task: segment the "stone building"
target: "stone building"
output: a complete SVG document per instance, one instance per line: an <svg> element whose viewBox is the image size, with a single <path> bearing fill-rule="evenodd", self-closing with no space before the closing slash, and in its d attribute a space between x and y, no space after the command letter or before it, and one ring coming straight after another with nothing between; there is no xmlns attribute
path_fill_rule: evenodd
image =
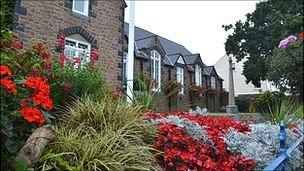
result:
<svg viewBox="0 0 304 171"><path fill-rule="evenodd" d="M222 107L225 103L223 97L222 78L218 75L213 66L207 66L202 62L200 54L193 54L186 48L182 45L145 30L137 27L135 27L135 32L134 73L145 73L153 79L156 83L155 89L161 93L165 93L164 86L168 80L179 83L181 84L181 88L177 95L173 97L167 97L167 99L162 106L165 110L172 109L177 109L188 110L191 106L207 107L210 111L215 111ZM124 27L125 33L124 54L127 55L128 29L128 25L126 22ZM200 95L195 93L194 88L200 87L203 89ZM123 66L126 66L126 60L125 62Z"/></svg>
<svg viewBox="0 0 304 171"><path fill-rule="evenodd" d="M56 0L52 1L32 0L16 0L15 8L14 31L24 44L25 47L30 47L36 40L45 42L51 50L56 51L57 40L57 36L59 33L63 33L65 37L65 53L71 58L84 52L88 55L92 49L98 49L100 56L98 63L98 66L104 73L106 81L111 85L118 88L122 87L122 68L123 46L123 42L124 12L126 5L124 0L101 1L97 0ZM82 59L85 60L86 56L82 56Z"/></svg>
<svg viewBox="0 0 304 171"><path fill-rule="evenodd" d="M24 47L29 47L38 41L44 42L55 55L59 55L59 49L57 43L57 36L62 33L65 38L65 47L64 52L68 57L72 59L77 56L82 58L83 62L87 61L92 50L98 50L100 57L97 63L97 68L102 70L104 74L106 82L113 88L124 89L125 70L128 40L128 24L124 22L124 12L126 5L125 0L68 0L44 1L16 0L15 9L15 15L13 25L13 29L20 40L24 42ZM203 107L210 107L211 110L216 110L222 105L220 96L222 89L222 80L217 75L215 71L210 74L205 74L205 71L208 67L203 63L199 54L193 54L182 45L137 27L135 29L135 53L134 74L144 73L153 80L153 84L152 91L158 92L163 95L165 100L160 107L165 110L172 109L177 109L188 110L191 106L196 105ZM175 96L166 96L164 88L166 84L166 81L177 82L181 87ZM216 93L206 94L210 88L207 84L209 80L213 80L213 76L216 81ZM196 94L193 89L198 87L204 88L204 92L200 95Z"/></svg>

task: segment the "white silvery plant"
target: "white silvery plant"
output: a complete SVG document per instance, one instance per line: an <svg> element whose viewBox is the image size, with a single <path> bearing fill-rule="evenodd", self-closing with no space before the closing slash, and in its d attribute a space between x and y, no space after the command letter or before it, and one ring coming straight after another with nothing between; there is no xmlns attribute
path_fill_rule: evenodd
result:
<svg viewBox="0 0 304 171"><path fill-rule="evenodd" d="M205 115L209 113L208 109L206 108L201 108L197 106L195 109L191 108L189 109L188 113L191 115Z"/></svg>
<svg viewBox="0 0 304 171"><path fill-rule="evenodd" d="M240 152L244 157L255 160L256 166L256 170L261 170L264 168L273 160L278 156L279 148L280 144L278 135L279 133L279 126L268 124L250 124L251 132L247 133L242 133L235 130L231 128L228 131L223 137L224 140L227 145L228 150L232 152ZM302 169L303 167L302 152L297 147L294 151L288 161L288 170ZM286 142L287 148L291 146L300 136L297 134L287 129L286 129L288 137Z"/></svg>
<svg viewBox="0 0 304 171"><path fill-rule="evenodd" d="M186 133L193 138L201 141L204 143L206 143L208 139L205 129L197 123L193 121L191 121L185 118L181 118L177 116L173 115L170 115L165 118L151 120L151 123L157 125L163 123L168 123L173 124L181 128L185 128L186 129Z"/></svg>

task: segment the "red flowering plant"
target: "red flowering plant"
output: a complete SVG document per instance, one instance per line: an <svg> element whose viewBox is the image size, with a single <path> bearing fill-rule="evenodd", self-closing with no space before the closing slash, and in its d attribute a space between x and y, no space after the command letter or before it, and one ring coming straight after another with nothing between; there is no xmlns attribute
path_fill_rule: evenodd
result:
<svg viewBox="0 0 304 171"><path fill-rule="evenodd" d="M213 171L222 170L253 170L255 167L255 162L252 160L247 158L240 153L230 151L222 137L232 128L239 132L247 134L250 130L248 125L244 125L237 122L230 118L219 117L217 118L198 115L192 115L186 112L179 111L166 114L160 114L150 111L145 114L150 118L152 123L158 125L158 137L153 147L163 152L156 157L160 164L163 166L164 170L209 170Z"/></svg>
<svg viewBox="0 0 304 171"><path fill-rule="evenodd" d="M205 91L204 87L200 85L196 85L195 83L192 83L190 86L191 93L195 96L197 96L201 97L205 92Z"/></svg>
<svg viewBox="0 0 304 171"><path fill-rule="evenodd" d="M68 56L65 52L65 36L62 32L57 35L57 43L56 50L60 52L58 56L53 57L52 61L51 72L53 76L50 80L50 84L52 91L52 95L54 100L57 105L64 106L72 101L78 97L80 97L86 94L98 94L100 91L100 89L104 89L104 81L101 71L95 67L96 64L100 57L99 50L95 48L91 49L90 56L88 56L88 52L83 52L74 57Z"/></svg>
<svg viewBox="0 0 304 171"><path fill-rule="evenodd" d="M214 88L209 88L211 89L208 89L206 93L209 95L214 96L216 96L218 94L218 90Z"/></svg>
<svg viewBox="0 0 304 171"><path fill-rule="evenodd" d="M48 48L44 45L39 43L28 49L23 49L22 43L18 41L16 37L11 32L5 31L1 31L0 54L0 76L1 110L1 155L9 160L20 148L34 129L42 125L46 122L50 122L51 115L47 112L53 109L53 101L51 97L51 90L48 81L50 78L50 70L52 65Z"/></svg>

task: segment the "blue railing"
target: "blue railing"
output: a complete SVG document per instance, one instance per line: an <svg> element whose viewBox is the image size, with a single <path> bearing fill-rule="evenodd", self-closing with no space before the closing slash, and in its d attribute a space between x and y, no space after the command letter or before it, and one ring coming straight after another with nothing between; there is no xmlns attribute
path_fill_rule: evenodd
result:
<svg viewBox="0 0 304 171"><path fill-rule="evenodd" d="M265 168L264 167L264 171L278 171L276 170L285 171L287 170L287 163L288 157L291 157L291 154L303 140L304 138L303 133L301 133L301 137L292 145L287 150L286 145L287 134L285 129L285 125L283 121L281 121L280 124L280 130L279 134L280 144L279 156L275 159Z"/></svg>

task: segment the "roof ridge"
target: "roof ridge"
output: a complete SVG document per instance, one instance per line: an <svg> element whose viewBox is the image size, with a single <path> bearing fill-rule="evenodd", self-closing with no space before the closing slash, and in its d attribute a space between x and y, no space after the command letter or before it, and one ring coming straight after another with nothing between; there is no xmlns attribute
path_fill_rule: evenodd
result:
<svg viewBox="0 0 304 171"><path fill-rule="evenodd" d="M153 35L149 37L156 36L157 36L171 42L181 46L183 47L190 52L185 46L181 44L168 39L157 34L151 32L145 29L141 28L137 26L134 26L137 28L145 31L151 34L153 34ZM123 22L125 23L129 25L129 23L127 22Z"/></svg>
<svg viewBox="0 0 304 171"><path fill-rule="evenodd" d="M138 39L134 40L137 41L138 41L146 39L153 37L157 37L157 35L152 35L150 36Z"/></svg>

